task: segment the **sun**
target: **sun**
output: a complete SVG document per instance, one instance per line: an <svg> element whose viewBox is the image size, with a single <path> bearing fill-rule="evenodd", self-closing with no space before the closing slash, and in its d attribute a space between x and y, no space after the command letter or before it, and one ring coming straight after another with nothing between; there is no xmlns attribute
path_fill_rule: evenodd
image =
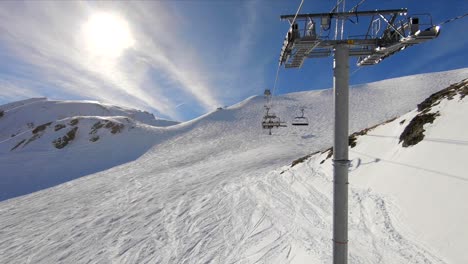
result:
<svg viewBox="0 0 468 264"><path fill-rule="evenodd" d="M115 14L109 13L97 13L89 17L90 18L82 25L82 31L87 50L93 55L111 58L117 58L127 49L133 46L135 42L132 35L128 24L126 20Z"/></svg>

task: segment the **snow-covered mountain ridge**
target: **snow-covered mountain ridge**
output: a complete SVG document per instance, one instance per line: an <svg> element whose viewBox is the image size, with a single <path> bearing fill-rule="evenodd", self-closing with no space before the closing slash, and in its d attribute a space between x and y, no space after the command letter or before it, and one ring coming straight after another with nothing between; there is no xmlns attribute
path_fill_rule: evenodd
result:
<svg viewBox="0 0 468 264"><path fill-rule="evenodd" d="M45 98L33 98L3 105L0 106L0 110L2 114L0 126L0 141L2 141L43 124L77 116L124 116L149 125L163 127L177 124L177 122L157 119L151 114L147 112L100 103L92 101L56 101Z"/></svg>
<svg viewBox="0 0 468 264"><path fill-rule="evenodd" d="M123 131L133 129L137 126L136 122L126 117L74 117L72 118L65 118L60 120L39 125L34 128L28 133L21 133L15 137L16 141L9 140L13 145L9 151L17 151L24 150L29 145L27 151L43 150L52 150L52 148L61 149L72 143L82 145L87 143L82 141L88 141L93 143L98 141L102 137L109 135L114 135ZM8 151L8 143L3 145L7 148L0 149L5 152ZM35 141L45 141L38 144L30 144ZM77 137L82 133L86 136Z"/></svg>
<svg viewBox="0 0 468 264"><path fill-rule="evenodd" d="M304 106L311 125L306 128L290 127L274 130L272 137L260 128L264 99L257 96L232 107L210 113L196 120L165 128L147 127L145 136L125 137L137 129L107 137L110 141L120 137L119 144L125 144L128 139L139 138L150 147L144 155L131 162L51 188L0 203L0 223L3 227L0 239L0 263L112 263L331 263L331 163L325 152L291 168L283 166L303 155L330 147L332 135L332 91L325 90L285 95L274 99L273 110L285 120L290 122L299 106ZM457 95L451 100L443 99L431 109L440 113L432 124L423 125L425 138L415 145L403 149L399 137L409 122L419 113L415 107L433 93L468 77L468 68L454 71L405 77L354 87L350 92L350 131L358 131L395 117L394 121L375 128L356 138L356 146L350 150L352 162L350 177L350 263L465 263L468 257L456 232L464 236L466 230L461 223L466 220L466 198L465 164L461 160L465 156L467 99ZM37 152L33 155L12 151L0 157L0 169L21 173L26 162L19 157L54 156L60 163L56 170L66 176L68 166L85 167L89 155L100 161L103 155L70 146L59 150ZM95 143L107 147L110 154L114 144L103 144L100 140ZM40 169L43 163L29 165Z"/></svg>
<svg viewBox="0 0 468 264"><path fill-rule="evenodd" d="M178 124L178 122L156 119L151 113L89 101L52 101L45 98L33 98L0 106L1 115L0 120L0 167L4 172L0 180L1 185L0 194L0 200L29 193L49 187L89 174L131 161L142 155L157 142L160 131L169 126ZM66 175L63 174L66 167Z"/></svg>

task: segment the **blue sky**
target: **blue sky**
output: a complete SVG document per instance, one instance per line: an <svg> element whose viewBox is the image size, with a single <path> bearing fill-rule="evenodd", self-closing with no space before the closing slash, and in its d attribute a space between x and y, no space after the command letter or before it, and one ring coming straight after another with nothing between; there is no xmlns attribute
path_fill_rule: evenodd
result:
<svg viewBox="0 0 468 264"><path fill-rule="evenodd" d="M159 117L180 120L189 120L221 106L231 105L273 86L280 49L289 24L278 19L281 14L295 14L300 1L274 0L187 0L183 1L89 2L54 1L0 2L0 11L0 104L31 97L45 96L51 99L70 100L80 99L95 100L150 111ZM350 59L351 85L413 74L462 68L468 66L466 58L468 46L468 17L443 25L441 34L438 39L410 48L385 60L380 64L355 71L355 59ZM307 60L301 69L281 69L276 92L279 94L332 87L332 58ZM410 13L431 13L434 24L468 12L468 0L426 1L404 0L367 0L359 10L399 8L407 7ZM121 44L115 55L103 55L90 48L90 37L88 26L95 14L109 14L118 18L127 31L128 43ZM336 4L335 0L305 0L302 13L328 12ZM355 5L359 0L347 0L347 10ZM112 48L105 47L100 52L112 53ZM112 40L114 46L123 39Z"/></svg>

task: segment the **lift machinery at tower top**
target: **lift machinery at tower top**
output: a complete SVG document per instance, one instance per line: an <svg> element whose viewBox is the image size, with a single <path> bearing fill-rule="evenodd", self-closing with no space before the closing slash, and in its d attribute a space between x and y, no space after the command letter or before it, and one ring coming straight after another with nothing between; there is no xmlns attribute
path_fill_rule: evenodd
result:
<svg viewBox="0 0 468 264"><path fill-rule="evenodd" d="M289 21L290 27L284 40L280 55L279 63L287 68L300 68L306 58L314 58L331 56L335 45L341 43L349 45L349 56L359 57L357 65L362 66L374 65L391 55L408 47L417 44L436 38L440 32L440 27L432 24L432 17L428 14L423 14L416 16L409 16L406 8L400 9L326 13L283 15L280 19ZM366 34L350 36L345 39L329 39L332 21L346 21L352 19L358 20L360 16L370 18Z"/></svg>

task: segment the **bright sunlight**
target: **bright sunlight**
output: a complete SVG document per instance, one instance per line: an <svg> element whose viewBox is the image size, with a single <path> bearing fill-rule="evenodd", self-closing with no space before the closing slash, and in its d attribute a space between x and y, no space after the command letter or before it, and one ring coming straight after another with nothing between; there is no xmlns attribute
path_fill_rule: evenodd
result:
<svg viewBox="0 0 468 264"><path fill-rule="evenodd" d="M114 14L108 13L98 13L91 16L81 29L85 39L86 47L90 53L96 56L99 56L111 58L116 58L120 56L124 50L133 46L135 42L129 28L129 26L126 20Z"/></svg>

